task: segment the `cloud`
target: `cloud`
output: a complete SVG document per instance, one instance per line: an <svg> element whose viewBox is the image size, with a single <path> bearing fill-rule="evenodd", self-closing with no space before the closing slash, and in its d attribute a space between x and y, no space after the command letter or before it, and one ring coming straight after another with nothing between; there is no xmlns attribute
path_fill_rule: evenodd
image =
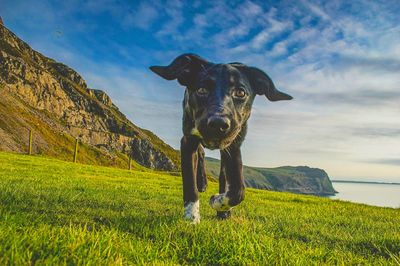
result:
<svg viewBox="0 0 400 266"><path fill-rule="evenodd" d="M353 130L353 134L357 136L360 136L368 138L386 137L391 138L399 138L400 140L400 128L389 128L381 127L375 126L377 127L368 127L354 128Z"/></svg>
<svg viewBox="0 0 400 266"><path fill-rule="evenodd" d="M376 88L374 89L355 90L351 90L344 92L320 92L306 93L308 92L298 94L299 98L305 101L311 102L314 104L322 104L337 105L341 106L345 105L354 107L357 106L363 108L369 109L372 107L387 105L395 105L400 102L400 91L384 90L380 90Z"/></svg>
<svg viewBox="0 0 400 266"><path fill-rule="evenodd" d="M182 9L183 7L183 3L179 0L170 0L172 1L167 1L167 2L164 7L163 6L165 12L168 16L168 20L162 24L162 25L161 29L157 32L154 34L159 38L168 37L169 39L173 38L171 39L179 40L179 27L181 26L185 19Z"/></svg>
<svg viewBox="0 0 400 266"><path fill-rule="evenodd" d="M319 6L309 2L309 1L304 0L302 1L301 1L309 10L319 17L325 20L331 20L330 16L320 7Z"/></svg>
<svg viewBox="0 0 400 266"><path fill-rule="evenodd" d="M225 4L221 4L221 2L213 8L205 12L205 17L210 21L216 21L213 19L217 16L223 16L224 18L223 23L218 22L216 23L220 31L212 37L214 42L216 46L220 48L224 47L232 42L242 38L248 35L253 28L257 26L257 18L262 15L263 9L258 5L250 1L246 1L235 8L230 8Z"/></svg>
<svg viewBox="0 0 400 266"><path fill-rule="evenodd" d="M395 58L379 57L370 57L372 56L358 57L359 56L351 57L343 56L341 59L340 65L345 66L357 66L369 71L374 71L378 75L383 72L387 72L398 73L400 72L400 59Z"/></svg>
<svg viewBox="0 0 400 266"><path fill-rule="evenodd" d="M275 18L276 14L276 9L272 8L267 12L263 12L261 8L257 9L257 14L254 15L255 11L248 13L252 14L248 17L243 18L242 22L237 27L236 25L229 29L228 34L221 35L220 33L219 38L226 38L231 39L238 36L231 34L233 29L235 29L234 33L238 32L248 34L252 28L261 28L249 41L240 43L240 44L234 47L230 48L230 52L234 54L237 53L244 53L242 52L250 53L264 48L266 44L274 40L274 38L287 31L292 28L292 21L280 21Z"/></svg>
<svg viewBox="0 0 400 266"><path fill-rule="evenodd" d="M141 29L146 30L150 28L154 22L158 17L159 11L153 6L146 2L141 2L139 6L135 11L130 13L126 15L123 21L123 24L127 26L131 26L132 25Z"/></svg>
<svg viewBox="0 0 400 266"><path fill-rule="evenodd" d="M383 159L367 161L369 163L383 164L388 165L400 166L400 159L396 158L385 158L387 159Z"/></svg>

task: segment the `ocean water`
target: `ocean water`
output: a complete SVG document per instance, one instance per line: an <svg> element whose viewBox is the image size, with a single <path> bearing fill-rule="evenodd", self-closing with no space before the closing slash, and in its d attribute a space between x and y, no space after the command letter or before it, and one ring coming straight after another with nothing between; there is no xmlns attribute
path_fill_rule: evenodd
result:
<svg viewBox="0 0 400 266"><path fill-rule="evenodd" d="M333 186L338 193L334 196L331 196L332 199L337 199L376 206L396 208L400 208L400 185L382 184L360 183L349 183L333 182Z"/></svg>

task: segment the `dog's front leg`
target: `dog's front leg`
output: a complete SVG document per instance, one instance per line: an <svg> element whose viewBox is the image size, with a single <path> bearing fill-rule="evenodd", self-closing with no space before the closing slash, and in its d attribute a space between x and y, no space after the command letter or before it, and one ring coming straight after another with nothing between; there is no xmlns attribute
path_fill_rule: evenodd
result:
<svg viewBox="0 0 400 266"><path fill-rule="evenodd" d="M197 152L199 145L199 139L195 137L191 136L184 136L181 140L181 167L182 173L183 187L184 213L184 218L189 220L195 223L199 223L200 221L199 201L198 196L198 191L196 183L196 178L198 159Z"/></svg>
<svg viewBox="0 0 400 266"><path fill-rule="evenodd" d="M221 160L220 165L219 184L219 194L224 194L226 191L227 182L226 179L226 173L225 162L222 160ZM231 215L231 211L229 210L227 211L217 211L217 217L221 219L225 219L230 217ZM222 159L222 150L221 152L221 157Z"/></svg>
<svg viewBox="0 0 400 266"><path fill-rule="evenodd" d="M238 205L244 198L244 180L242 172L242 162L240 148L238 147L230 147L229 150L225 150L221 151L221 163L224 167L221 167L221 175L225 175L227 188L225 193L218 194L211 197L210 202L211 207L217 210L218 217L224 218L228 217L230 213L229 212L233 206ZM224 186L220 183L220 188ZM221 177L220 181L223 181Z"/></svg>
<svg viewBox="0 0 400 266"><path fill-rule="evenodd" d="M198 159L197 162L198 162L197 167L197 174L196 178L197 182L197 188L199 192L205 192L207 187L207 179L205 165L205 153L203 148L202 145L199 145L197 152Z"/></svg>

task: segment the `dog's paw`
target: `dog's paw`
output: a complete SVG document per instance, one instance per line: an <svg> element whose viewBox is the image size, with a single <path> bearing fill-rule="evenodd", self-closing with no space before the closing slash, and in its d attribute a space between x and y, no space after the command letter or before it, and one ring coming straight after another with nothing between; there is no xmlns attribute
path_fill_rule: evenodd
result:
<svg viewBox="0 0 400 266"><path fill-rule="evenodd" d="M207 183L202 182L198 182L197 187L198 187L198 191L201 192L205 192L207 188Z"/></svg>
<svg viewBox="0 0 400 266"><path fill-rule="evenodd" d="M217 218L223 220L227 219L231 217L231 211L217 211Z"/></svg>
<svg viewBox="0 0 400 266"><path fill-rule="evenodd" d="M218 194L211 196L211 197L209 202L211 207L216 210L222 212L229 211L232 207L228 204L229 200L229 198L224 194Z"/></svg>
<svg viewBox="0 0 400 266"><path fill-rule="evenodd" d="M200 215L199 204L199 200L195 201L197 202L190 202L185 205L184 210L184 219L189 221L194 224L196 224L200 223Z"/></svg>

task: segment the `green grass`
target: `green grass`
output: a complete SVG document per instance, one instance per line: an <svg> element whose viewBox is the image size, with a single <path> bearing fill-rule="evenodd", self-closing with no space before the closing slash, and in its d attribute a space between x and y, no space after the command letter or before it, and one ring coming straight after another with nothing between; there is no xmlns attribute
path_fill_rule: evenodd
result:
<svg viewBox="0 0 400 266"><path fill-rule="evenodd" d="M38 156L30 156L7 153L0 153L0 265L57 264L117 265L124 264L218 264L240 265L245 264L313 265L330 264L368 264L375 265L400 263L400 209L374 207L315 197L247 189L245 202L234 209L233 217L226 221L215 220L214 212L207 204L209 197L217 191L217 183L211 183L207 193L201 195L201 205L202 223L193 226L182 220L181 183L180 177L148 171L131 171L113 168L75 164Z"/></svg>

